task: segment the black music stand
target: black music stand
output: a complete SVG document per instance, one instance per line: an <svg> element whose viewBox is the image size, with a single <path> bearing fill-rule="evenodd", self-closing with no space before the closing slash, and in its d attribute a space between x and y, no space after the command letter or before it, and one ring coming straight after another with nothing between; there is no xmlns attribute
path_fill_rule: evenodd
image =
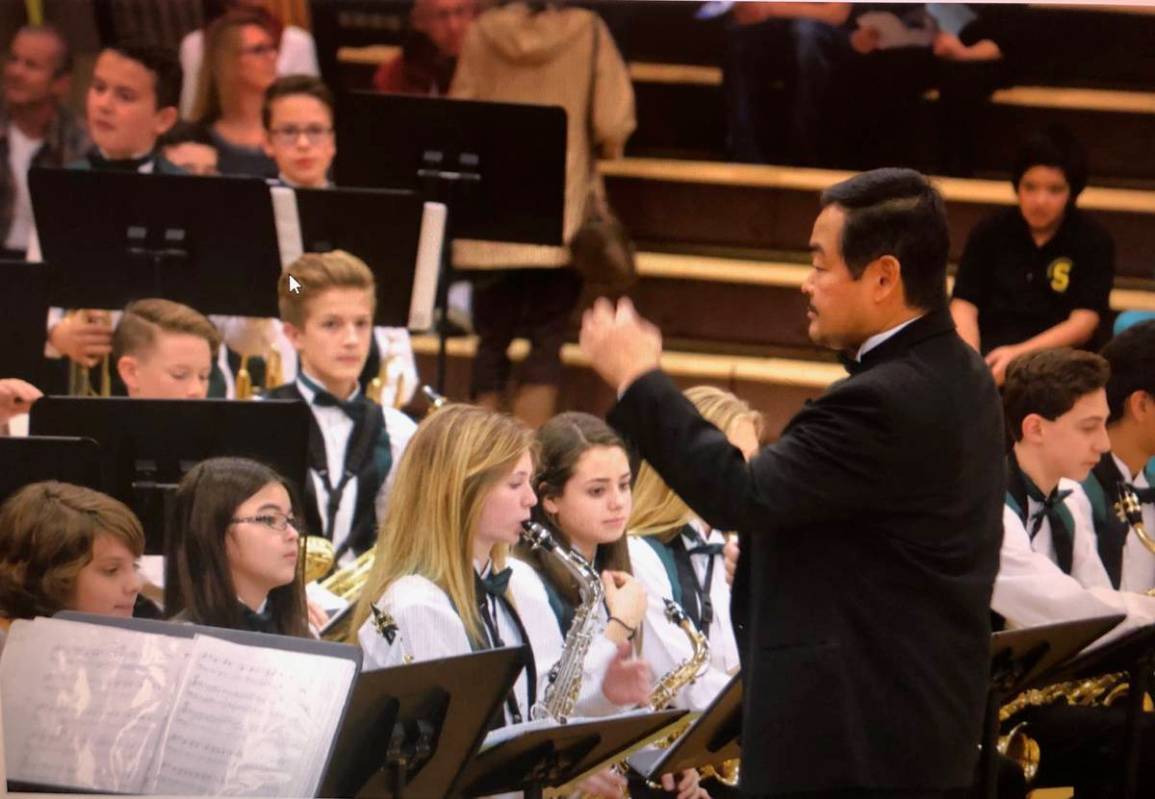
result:
<svg viewBox="0 0 1155 799"><path fill-rule="evenodd" d="M1051 679L1061 665L1122 622L1126 615L1112 615L994 633L991 642L991 686L988 693L980 760L979 774L983 784L983 796L992 799L997 797L998 759L996 749L999 732L999 710L1007 698L1029 688L1060 679Z"/></svg>
<svg viewBox="0 0 1155 799"><path fill-rule="evenodd" d="M307 477L307 445L311 415L305 402L284 400L252 402L221 400L148 400L121 398L44 397L32 406L29 431L35 435L78 436L94 439L100 446L101 489L135 510L145 527L147 554L165 553L164 503L186 471L201 460L218 456L248 457L266 463L300 489Z"/></svg>
<svg viewBox="0 0 1155 799"><path fill-rule="evenodd" d="M540 796L543 788L564 786L598 771L638 748L667 734L685 716L686 710L635 713L587 720L575 720L563 725L526 725L523 731L507 730L511 735L495 745L482 748L478 755L468 763L466 772L459 785L462 796L481 796L512 791L524 791L527 797Z"/></svg>
<svg viewBox="0 0 1155 799"><path fill-rule="evenodd" d="M100 469L100 447L92 438L42 436L0 437L0 503L21 488L32 483L48 480L55 480L98 490L103 488Z"/></svg>
<svg viewBox="0 0 1155 799"><path fill-rule="evenodd" d="M22 261L0 260L0 343L0 378L18 378L42 388L48 302L48 283L51 271L46 265Z"/></svg>
<svg viewBox="0 0 1155 799"><path fill-rule="evenodd" d="M398 188L420 191L427 200L444 203L448 209L445 240L450 243L457 238L548 245L563 245L566 168L566 113L562 107L485 102L349 91L338 97L337 134L340 145L334 167L339 185ZM437 295L439 342L436 385L439 392L445 389L448 284L451 271L451 247L446 247Z"/></svg>
<svg viewBox="0 0 1155 799"><path fill-rule="evenodd" d="M425 216L425 200L415 192L402 190L332 188L328 189L295 189L302 244L305 252L325 252L337 249L348 251L365 261L376 277L377 295L375 325L428 329L439 259L428 273L419 262L421 238Z"/></svg>
<svg viewBox="0 0 1155 799"><path fill-rule="evenodd" d="M741 740L743 687L740 673L734 676L726 686L673 744L666 750L644 750L631 757L630 766L651 780L663 774L675 774L690 768L698 768L708 765L719 767L723 762L741 757Z"/></svg>
<svg viewBox="0 0 1155 799"><path fill-rule="evenodd" d="M44 258L55 267L48 297L50 304L60 307L118 309L134 299L158 297L184 303L203 313L257 317L278 317L276 285L281 272L280 252L268 183L260 179L164 175L59 169L32 168L28 179Z"/></svg>
<svg viewBox="0 0 1155 799"><path fill-rule="evenodd" d="M321 788L320 796L368 799L372 797L443 797L452 795L465 766L480 745L491 721L523 668L527 652L525 647L498 649L362 673L354 690L349 712L336 743L335 752Z"/></svg>
<svg viewBox="0 0 1155 799"><path fill-rule="evenodd" d="M1133 631L1122 638L1083 654L1065 663L1052 674L1048 675L1047 683L1084 679L1114 672L1128 672L1130 683L1127 698L1127 716L1121 765L1124 775L1122 796L1126 799L1133 799L1137 794L1141 736L1140 723L1145 712L1144 703L1152 681L1152 672L1155 667L1155 625Z"/></svg>

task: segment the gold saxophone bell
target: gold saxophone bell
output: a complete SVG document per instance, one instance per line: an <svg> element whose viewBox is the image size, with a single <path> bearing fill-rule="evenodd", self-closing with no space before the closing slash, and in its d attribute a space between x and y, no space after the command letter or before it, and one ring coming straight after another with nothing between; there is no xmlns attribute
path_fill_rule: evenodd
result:
<svg viewBox="0 0 1155 799"><path fill-rule="evenodd" d="M299 539L301 561L303 565L304 579L306 583L317 581L328 575L334 564L335 552L331 541L319 536L304 536Z"/></svg>
<svg viewBox="0 0 1155 799"><path fill-rule="evenodd" d="M1021 722L1013 727L1007 734L999 737L996 747L997 751L1017 764L1022 771L1025 780L1028 785L1032 783L1037 775L1041 759L1041 750L1038 742L1026 734L1027 722Z"/></svg>

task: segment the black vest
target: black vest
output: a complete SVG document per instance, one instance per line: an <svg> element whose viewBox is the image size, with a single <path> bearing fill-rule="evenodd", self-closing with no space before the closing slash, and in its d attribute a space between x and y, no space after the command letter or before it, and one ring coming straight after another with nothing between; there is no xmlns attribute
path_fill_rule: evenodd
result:
<svg viewBox="0 0 1155 799"><path fill-rule="evenodd" d="M360 394L356 400L369 406L360 420L356 421L347 444L344 467L345 472L352 475L348 482L356 481L357 493L351 527L345 545L356 554L361 554L375 544L377 536L376 497L392 466L391 444L382 413L376 405ZM311 532L332 539L332 530L328 529L329 519L335 517L342 491L334 491L323 507L316 493L313 480L308 479L304 488L306 500L306 521ZM335 490L345 475L327 476L328 464L323 436L315 416L311 415L308 451L310 471L325 475ZM264 394L271 399L305 399L295 383L288 383Z"/></svg>

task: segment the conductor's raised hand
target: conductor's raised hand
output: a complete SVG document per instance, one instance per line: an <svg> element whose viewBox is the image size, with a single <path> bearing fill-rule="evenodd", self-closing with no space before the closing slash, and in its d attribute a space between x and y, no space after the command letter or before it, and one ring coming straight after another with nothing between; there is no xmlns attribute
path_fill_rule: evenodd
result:
<svg viewBox="0 0 1155 799"><path fill-rule="evenodd" d="M608 299L600 298L584 313L580 337L580 345L596 372L620 394L637 378L659 366L662 349L661 333L656 326L639 316L629 299L621 298L616 307Z"/></svg>

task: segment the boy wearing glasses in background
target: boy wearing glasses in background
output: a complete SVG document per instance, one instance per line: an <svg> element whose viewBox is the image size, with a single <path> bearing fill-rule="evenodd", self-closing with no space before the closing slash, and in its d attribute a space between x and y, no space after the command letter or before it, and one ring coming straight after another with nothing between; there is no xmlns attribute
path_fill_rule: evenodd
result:
<svg viewBox="0 0 1155 799"><path fill-rule="evenodd" d="M321 80L309 75L293 75L278 79L266 91L262 114L266 134L265 153L277 163L279 183L296 188L330 188L329 169L336 152L333 124L333 95Z"/></svg>

